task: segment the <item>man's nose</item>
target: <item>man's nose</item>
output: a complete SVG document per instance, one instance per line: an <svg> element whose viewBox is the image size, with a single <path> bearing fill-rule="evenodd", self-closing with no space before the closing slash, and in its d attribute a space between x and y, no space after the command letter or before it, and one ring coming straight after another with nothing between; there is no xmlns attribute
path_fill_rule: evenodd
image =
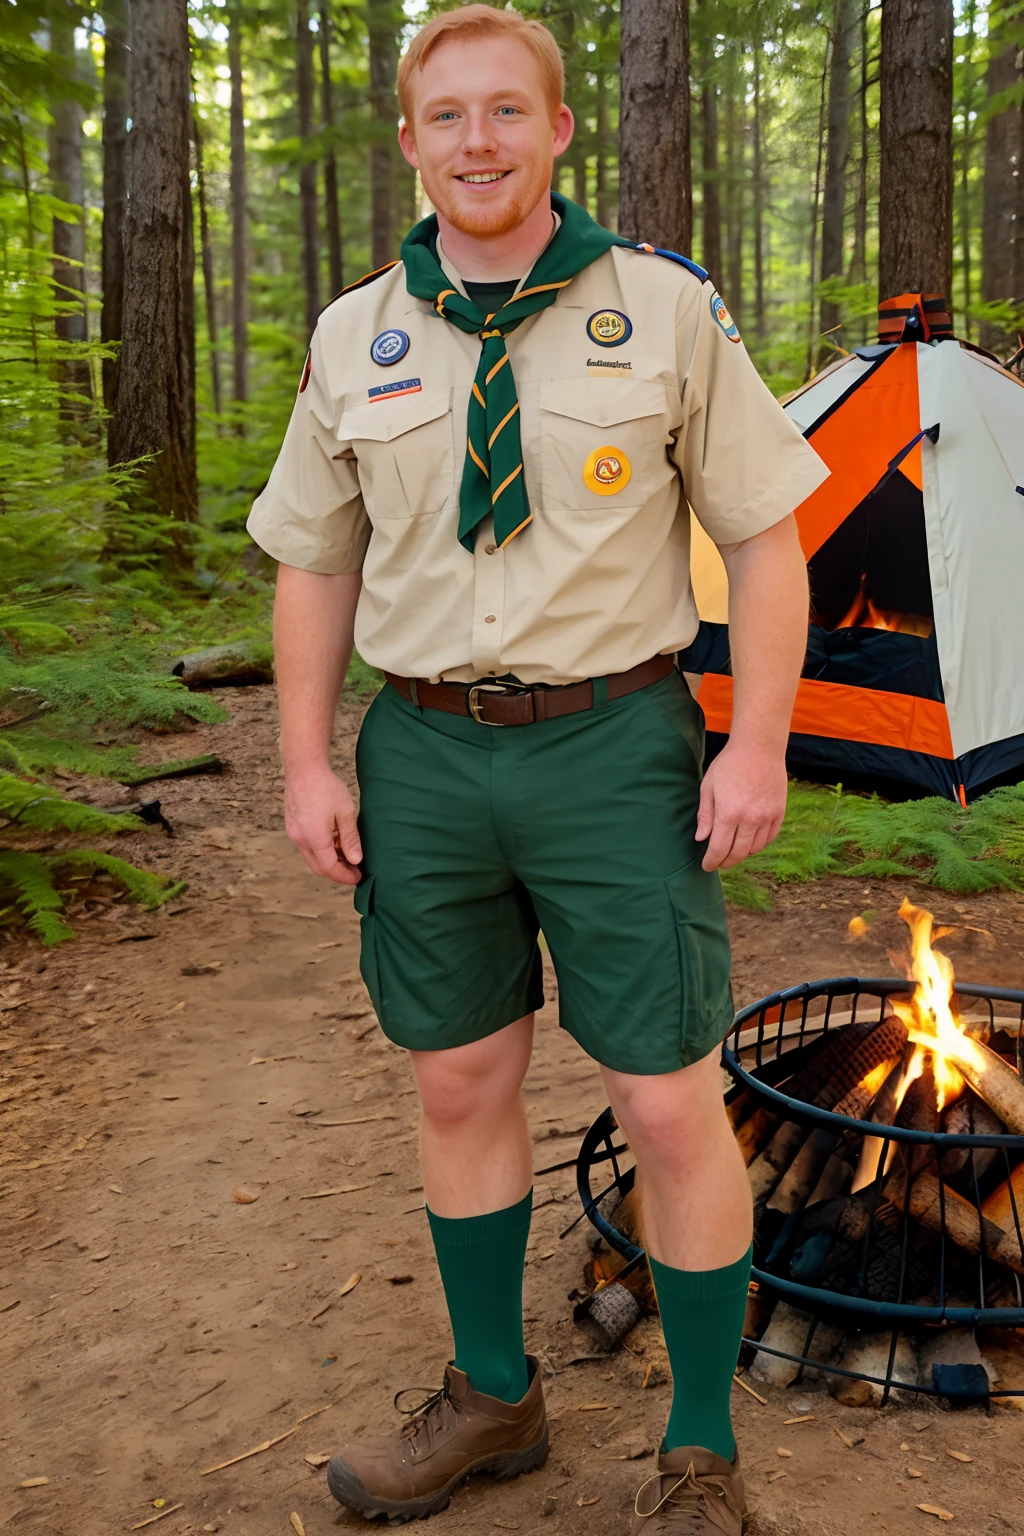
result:
<svg viewBox="0 0 1024 1536"><path fill-rule="evenodd" d="M489 113L482 111L467 115L463 144L464 150L470 153L494 153L497 148L497 140Z"/></svg>

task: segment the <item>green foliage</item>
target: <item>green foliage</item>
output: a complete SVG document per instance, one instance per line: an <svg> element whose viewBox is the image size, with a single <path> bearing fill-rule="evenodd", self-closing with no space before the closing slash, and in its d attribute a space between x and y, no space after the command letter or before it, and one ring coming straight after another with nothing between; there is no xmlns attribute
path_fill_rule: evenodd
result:
<svg viewBox="0 0 1024 1536"><path fill-rule="evenodd" d="M107 852L73 846L41 851L26 844L39 842L41 837L58 838L63 842L79 836L103 836L147 829L136 816L112 814L67 799L45 786L26 783L7 774L0 778L0 929L21 921L43 944L52 945L72 936L72 931L62 914L69 898L76 893L81 883L99 875L122 890L130 898L150 908L161 906L185 887L145 871Z"/></svg>
<svg viewBox="0 0 1024 1536"><path fill-rule="evenodd" d="M764 911L770 904L769 883L803 882L832 873L852 878L909 878L951 892L967 894L996 889L1024 890L1024 788L1024 784L992 790L966 808L939 797L890 804L877 796L864 797L793 784L785 820L776 842L723 877L727 898L736 905Z"/></svg>

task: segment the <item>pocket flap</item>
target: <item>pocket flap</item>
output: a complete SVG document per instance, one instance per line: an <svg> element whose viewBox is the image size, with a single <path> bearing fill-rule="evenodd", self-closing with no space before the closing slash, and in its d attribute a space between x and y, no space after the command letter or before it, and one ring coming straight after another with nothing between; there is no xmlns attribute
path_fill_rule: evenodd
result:
<svg viewBox="0 0 1024 1536"><path fill-rule="evenodd" d="M667 386L653 381L614 378L606 379L575 379L545 382L540 388L540 404L544 410L597 426L609 426L650 415L661 414L666 410L668 399Z"/></svg>
<svg viewBox="0 0 1024 1536"><path fill-rule="evenodd" d="M394 397L381 396L375 400L344 409L338 425L337 436L344 441L368 440L373 441L390 441L406 432L437 419L449 412L451 405L451 389Z"/></svg>
<svg viewBox="0 0 1024 1536"><path fill-rule="evenodd" d="M364 874L359 884L353 889L354 910L362 917L371 915L373 910L373 890L375 882L375 874Z"/></svg>

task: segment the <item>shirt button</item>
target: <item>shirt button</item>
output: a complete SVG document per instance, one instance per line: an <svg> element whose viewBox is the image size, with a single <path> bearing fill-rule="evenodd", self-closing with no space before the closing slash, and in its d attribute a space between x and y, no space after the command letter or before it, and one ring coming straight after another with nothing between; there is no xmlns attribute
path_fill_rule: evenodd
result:
<svg viewBox="0 0 1024 1536"><path fill-rule="evenodd" d="M489 624L496 621L496 615L486 615L484 622Z"/></svg>
<svg viewBox="0 0 1024 1536"><path fill-rule="evenodd" d="M486 546L485 551L486 555L493 555L496 551L496 544L491 543Z"/></svg>

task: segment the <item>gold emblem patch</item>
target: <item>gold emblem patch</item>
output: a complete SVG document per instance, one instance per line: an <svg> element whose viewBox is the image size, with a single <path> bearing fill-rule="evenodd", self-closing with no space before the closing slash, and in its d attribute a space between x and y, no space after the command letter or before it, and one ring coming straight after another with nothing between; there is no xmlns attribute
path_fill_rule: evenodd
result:
<svg viewBox="0 0 1024 1536"><path fill-rule="evenodd" d="M584 466L583 479L586 487L597 494L606 496L615 494L625 488L631 477L631 464L623 452L613 446L603 446L591 453Z"/></svg>
<svg viewBox="0 0 1024 1536"><path fill-rule="evenodd" d="M621 345L628 340L632 333L632 325L627 316L618 311L610 309L594 313L587 321L587 334L591 341L600 346L613 347Z"/></svg>

